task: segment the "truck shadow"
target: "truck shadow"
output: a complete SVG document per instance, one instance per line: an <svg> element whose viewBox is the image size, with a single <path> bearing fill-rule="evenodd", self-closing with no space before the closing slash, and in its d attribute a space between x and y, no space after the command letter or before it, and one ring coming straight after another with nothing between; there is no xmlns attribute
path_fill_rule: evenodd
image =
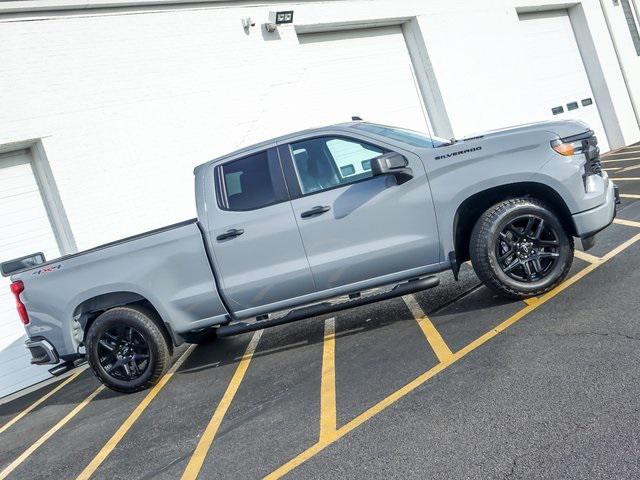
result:
<svg viewBox="0 0 640 480"><path fill-rule="evenodd" d="M335 219L341 219L349 215L388 188L396 185L395 179L390 176L371 179L365 182L361 182L353 184L343 191L335 200L333 206L333 215Z"/></svg>
<svg viewBox="0 0 640 480"><path fill-rule="evenodd" d="M401 298L397 298L388 301L367 305L336 313L311 318L272 328L265 330L253 358L259 358L320 344L324 341L324 319L335 317L337 321L336 328L336 337L340 338L361 335L371 331L415 320ZM483 317L503 307L514 306L521 303L500 298L478 283L480 282L467 264L461 272L460 282L455 282L450 274L441 274L442 282L440 287L414 294L426 313L436 325L442 320L455 324L455 318L458 313L461 319L476 318L479 323L484 323ZM198 346L196 351L179 373L189 374L239 362L253 333L250 333L216 340L210 344Z"/></svg>
<svg viewBox="0 0 640 480"><path fill-rule="evenodd" d="M336 337L341 338L363 335L371 331L409 322L413 323L415 320L400 297L386 301L336 313L311 318L265 330L253 358L267 357L276 354L322 344L324 340L324 320L333 317L337 318ZM464 265L461 271L460 282L455 282L449 273L440 274L441 286L413 294L423 309L437 327L455 323L459 319L471 317L482 323L483 312L489 312L497 307L514 303L495 296L484 287L480 287L478 279L468 265ZM176 373L178 377L215 369L222 366L236 364L240 361L253 334L248 333L214 341L208 344L199 345ZM75 380L34 410L33 415L46 406L75 404L100 384L88 368ZM58 385L62 380L0 405L0 425L5 422ZM147 394L143 391L128 395L105 389L95 401L99 402L117 397L140 398ZM176 348L173 361L177 359L187 346Z"/></svg>

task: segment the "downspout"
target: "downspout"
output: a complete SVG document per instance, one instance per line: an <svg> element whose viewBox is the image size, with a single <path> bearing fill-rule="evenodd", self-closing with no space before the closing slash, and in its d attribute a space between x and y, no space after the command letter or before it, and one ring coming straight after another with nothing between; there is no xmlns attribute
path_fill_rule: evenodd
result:
<svg viewBox="0 0 640 480"><path fill-rule="evenodd" d="M629 82L614 35L608 15L604 5L604 0L599 0L600 6L602 10L608 32L610 36L615 53L626 88L638 127L640 128L640 114L636 106L636 103Z"/></svg>

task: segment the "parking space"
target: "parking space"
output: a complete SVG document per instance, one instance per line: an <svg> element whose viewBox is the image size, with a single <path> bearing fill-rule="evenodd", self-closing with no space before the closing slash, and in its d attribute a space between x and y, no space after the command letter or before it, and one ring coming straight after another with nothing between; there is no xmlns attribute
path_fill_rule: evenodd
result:
<svg viewBox="0 0 640 480"><path fill-rule="evenodd" d="M622 198L616 223L600 234L596 247L585 253L578 250L569 279L549 294L523 302L502 300L481 285L468 264L463 266L459 283L444 273L440 287L402 298L258 332L220 340L208 346L182 347L176 350L172 369L153 390L123 396L102 388L88 369L0 407L0 478L280 478L410 477L415 478L639 478L640 423L636 398L640 395L638 342L640 335L638 288L640 281L640 144L606 156L604 166L620 186Z"/></svg>

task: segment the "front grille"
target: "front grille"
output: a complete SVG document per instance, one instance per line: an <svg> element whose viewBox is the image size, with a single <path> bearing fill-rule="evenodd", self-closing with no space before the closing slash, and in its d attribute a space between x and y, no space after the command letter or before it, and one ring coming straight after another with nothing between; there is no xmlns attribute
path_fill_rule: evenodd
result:
<svg viewBox="0 0 640 480"><path fill-rule="evenodd" d="M598 146L597 136L594 135L582 141L583 149L587 161L585 167L585 172L587 176L593 174L602 176L602 167L600 157L600 150Z"/></svg>

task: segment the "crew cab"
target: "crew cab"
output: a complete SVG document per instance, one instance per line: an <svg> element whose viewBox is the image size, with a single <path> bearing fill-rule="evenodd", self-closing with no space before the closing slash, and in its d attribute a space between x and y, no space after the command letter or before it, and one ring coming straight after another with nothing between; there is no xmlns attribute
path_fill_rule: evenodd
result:
<svg viewBox="0 0 640 480"><path fill-rule="evenodd" d="M216 338L260 329L436 287L439 271L452 270L456 279L461 264L469 259L483 283L503 296L520 299L543 294L558 285L570 270L576 236L587 249L597 233L614 219L617 189L600 166L597 139L585 123L567 121L537 123L493 131L460 140L446 140L399 128L364 122L353 122L299 132L254 145L196 167L195 189L198 218L53 260L35 254L2 263L2 274L10 276L19 314L27 332L33 363L53 365L52 374L60 373L87 359L98 378L115 391L132 392L153 386L167 370L173 348L183 342L204 343Z"/></svg>

